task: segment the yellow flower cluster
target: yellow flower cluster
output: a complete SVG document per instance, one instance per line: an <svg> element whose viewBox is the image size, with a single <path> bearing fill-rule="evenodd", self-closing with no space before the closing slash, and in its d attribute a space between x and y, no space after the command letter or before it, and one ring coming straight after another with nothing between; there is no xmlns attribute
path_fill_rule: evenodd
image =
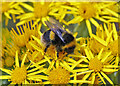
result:
<svg viewBox="0 0 120 86"><path fill-rule="evenodd" d="M2 22L5 22L5 28L2 28L2 37L0 40L0 46L2 46L2 50L0 50L0 65L0 70L7 74L0 75L1 80L7 79L10 84L34 84L32 85L41 84L70 84L68 85L77 84L87 84L85 85L94 84L102 85L105 84L115 84L113 80L109 78L109 74L119 73L118 72L120 68L120 64L119 43L119 27L120 29L118 18L120 15L118 9L118 2L112 1L114 2L70 2L69 0L66 2L57 2L53 0L49 1L44 0L40 2L2 2ZM64 25L65 30L73 35L76 41L76 46L73 53L69 54L65 51L57 52L56 46L50 45L52 46L48 47L45 53L46 45L45 47L42 41L42 36L44 32L50 29L46 25L45 21L47 21L50 17L54 18ZM9 21L14 20L15 28L10 28L10 30L7 29ZM72 30L68 28L72 25ZM86 35L83 34L88 34Z"/></svg>

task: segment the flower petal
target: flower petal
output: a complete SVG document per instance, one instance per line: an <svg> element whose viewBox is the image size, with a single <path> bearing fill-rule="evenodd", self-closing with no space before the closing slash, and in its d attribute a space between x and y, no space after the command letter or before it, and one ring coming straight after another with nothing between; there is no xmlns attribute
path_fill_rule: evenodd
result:
<svg viewBox="0 0 120 86"><path fill-rule="evenodd" d="M29 76L30 76L38 74L47 70L45 67L44 69L38 70L40 71L33 72L29 74L26 75Z"/></svg>
<svg viewBox="0 0 120 86"><path fill-rule="evenodd" d="M101 73L97 73L100 78L104 84L106 84L103 78L100 74Z"/></svg>
<svg viewBox="0 0 120 86"><path fill-rule="evenodd" d="M99 42L105 46L107 46L107 42L93 34L92 35L93 39L94 38Z"/></svg>
<svg viewBox="0 0 120 86"><path fill-rule="evenodd" d="M18 51L16 51L16 55L15 60L16 67L19 67L19 63L18 56Z"/></svg>
<svg viewBox="0 0 120 86"><path fill-rule="evenodd" d="M98 28L99 26L98 22L96 21L92 18L90 18L90 20L92 23L93 24Z"/></svg>
<svg viewBox="0 0 120 86"><path fill-rule="evenodd" d="M73 66L72 64L71 70L72 70L79 64L85 60L83 59L81 59L75 63L74 64Z"/></svg>
<svg viewBox="0 0 120 86"><path fill-rule="evenodd" d="M12 77L8 75L2 75L1 77L0 75L0 79L10 79Z"/></svg>
<svg viewBox="0 0 120 86"><path fill-rule="evenodd" d="M104 62L112 52L112 51L108 53L105 53L108 55L106 55L102 58L101 62Z"/></svg>
<svg viewBox="0 0 120 86"><path fill-rule="evenodd" d="M0 69L5 72L6 72L6 73L11 75L12 73L12 71L7 69L1 68Z"/></svg>
<svg viewBox="0 0 120 86"><path fill-rule="evenodd" d="M90 83L91 85L91 81L83 80L70 80L69 83Z"/></svg>
<svg viewBox="0 0 120 86"><path fill-rule="evenodd" d="M113 85L113 83L107 75L101 71L100 73L108 80L106 81L110 81L108 82Z"/></svg>
<svg viewBox="0 0 120 86"><path fill-rule="evenodd" d="M11 19L10 15L8 14L10 13L4 12L4 14L7 18Z"/></svg>
<svg viewBox="0 0 120 86"><path fill-rule="evenodd" d="M24 66L24 63L27 56L27 54L29 50L28 50L24 56L22 60L21 66Z"/></svg>
<svg viewBox="0 0 120 86"><path fill-rule="evenodd" d="M101 55L103 51L103 48L102 48L99 53L97 57L100 61L101 58Z"/></svg>
<svg viewBox="0 0 120 86"><path fill-rule="evenodd" d="M95 80L95 73L93 73L92 78L92 84L94 84Z"/></svg>
<svg viewBox="0 0 120 86"><path fill-rule="evenodd" d="M102 71L105 72L115 72L119 70L117 69L113 69L103 68Z"/></svg>
<svg viewBox="0 0 120 86"><path fill-rule="evenodd" d="M86 25L87 25L90 36L92 37L92 30L91 25L89 20L86 20Z"/></svg>
<svg viewBox="0 0 120 86"><path fill-rule="evenodd" d="M112 14L116 17L118 18L118 13L115 12L107 8L103 9L105 10Z"/></svg>
<svg viewBox="0 0 120 86"><path fill-rule="evenodd" d="M20 5L21 5L25 8L31 11L34 11L34 8L31 6L25 3L21 2Z"/></svg>
<svg viewBox="0 0 120 86"><path fill-rule="evenodd" d="M115 24L113 23L112 22L113 28L113 32L114 36L113 34L115 40L119 39L118 38L118 37Z"/></svg>

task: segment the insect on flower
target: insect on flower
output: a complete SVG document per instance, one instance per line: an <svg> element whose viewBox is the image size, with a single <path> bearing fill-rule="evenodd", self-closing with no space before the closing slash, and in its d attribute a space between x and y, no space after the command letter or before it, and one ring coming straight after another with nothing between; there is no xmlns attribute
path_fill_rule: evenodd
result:
<svg viewBox="0 0 120 86"><path fill-rule="evenodd" d="M73 53L76 46L76 41L73 35L65 30L60 24L59 22L54 19L50 17L49 19L48 17L48 21L45 21L46 24L50 29L45 32L44 33L41 37L42 44L43 43L44 43L46 47L44 51L46 52L48 47L50 47L52 45L53 47L54 45L57 51L57 53L64 51L68 53L68 54Z"/></svg>

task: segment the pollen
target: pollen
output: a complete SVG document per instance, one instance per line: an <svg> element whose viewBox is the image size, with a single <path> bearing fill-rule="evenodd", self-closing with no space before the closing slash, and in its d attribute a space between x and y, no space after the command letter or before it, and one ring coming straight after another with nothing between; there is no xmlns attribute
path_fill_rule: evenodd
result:
<svg viewBox="0 0 120 86"><path fill-rule="evenodd" d="M61 52L59 52L59 54L58 59L63 60L61 59L65 59L64 58L67 54L67 52L63 51Z"/></svg>
<svg viewBox="0 0 120 86"><path fill-rule="evenodd" d="M23 82L24 82L25 78L26 80L27 73L26 69L23 65L23 67L16 67L14 71L13 69L13 73L11 75L11 80L13 83L20 84Z"/></svg>
<svg viewBox="0 0 120 86"><path fill-rule="evenodd" d="M14 63L14 58L13 57L9 57L9 56L5 58L5 64L7 67L11 67Z"/></svg>
<svg viewBox="0 0 120 86"><path fill-rule="evenodd" d="M44 2L46 3L42 4L39 2L40 3L36 2L34 4L34 14L36 18L41 18L47 16L49 11L49 2Z"/></svg>
<svg viewBox="0 0 120 86"><path fill-rule="evenodd" d="M47 54L51 57L53 57L54 60L55 58L54 57L56 56L55 53L56 55L55 50L56 50L55 46L51 45L50 46L47 50Z"/></svg>
<svg viewBox="0 0 120 86"><path fill-rule="evenodd" d="M50 72L48 78L51 84L67 84L69 82L70 78L70 72L69 72L66 70L60 67L56 69L54 69L51 71Z"/></svg>
<svg viewBox="0 0 120 86"><path fill-rule="evenodd" d="M98 72L102 70L103 66L102 62L97 58L96 57L92 59L91 59L89 63L89 69L94 70L96 72Z"/></svg>
<svg viewBox="0 0 120 86"><path fill-rule="evenodd" d="M79 7L79 11L80 17L81 15L84 19L88 19L96 16L97 10L97 9L93 3L86 3L82 2Z"/></svg>

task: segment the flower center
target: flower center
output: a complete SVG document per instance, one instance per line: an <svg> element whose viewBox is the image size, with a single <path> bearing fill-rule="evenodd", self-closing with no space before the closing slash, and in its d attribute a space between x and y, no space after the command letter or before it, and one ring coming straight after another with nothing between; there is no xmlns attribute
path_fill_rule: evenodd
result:
<svg viewBox="0 0 120 86"><path fill-rule="evenodd" d="M79 11L80 15L81 16L86 19L92 18L92 17L96 16L97 9L96 9L94 4L92 3L86 3L82 2L79 7Z"/></svg>
<svg viewBox="0 0 120 86"><path fill-rule="evenodd" d="M56 69L54 69L51 71L50 72L48 78L51 84L67 84L69 82L70 78L70 72L66 71L68 70L63 69L60 67Z"/></svg>
<svg viewBox="0 0 120 86"><path fill-rule="evenodd" d="M49 11L49 6L50 2L44 2L44 4L42 4L39 2L35 2L34 5L34 14L36 18L39 18L47 16Z"/></svg>
<svg viewBox="0 0 120 86"><path fill-rule="evenodd" d="M9 9L9 3L11 2L2 2L2 13L8 11Z"/></svg>
<svg viewBox="0 0 120 86"><path fill-rule="evenodd" d="M97 59L99 58L94 57L96 58L91 59L89 63L89 69L96 71L94 72L100 72L98 71L102 70L103 66L102 62L99 60Z"/></svg>
<svg viewBox="0 0 120 86"><path fill-rule="evenodd" d="M26 68L24 67L18 67L20 68L16 67L14 71L13 69L13 73L11 75L11 80L13 83L20 84L26 79L27 73Z"/></svg>

